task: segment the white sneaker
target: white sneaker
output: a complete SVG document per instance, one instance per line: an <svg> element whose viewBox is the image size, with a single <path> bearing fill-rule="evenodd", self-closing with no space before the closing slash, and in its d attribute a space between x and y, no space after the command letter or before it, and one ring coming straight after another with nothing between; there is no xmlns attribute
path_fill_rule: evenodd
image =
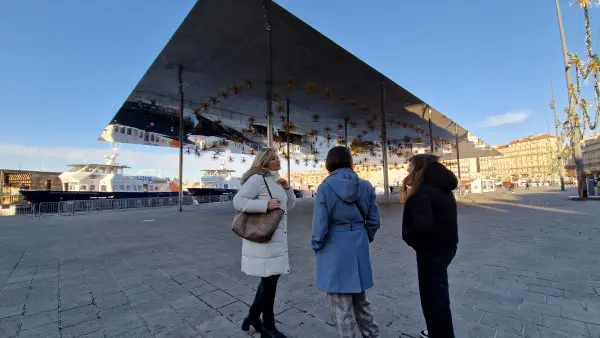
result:
<svg viewBox="0 0 600 338"><path fill-rule="evenodd" d="M429 338L428 331L426 330L424 330L420 332L420 337L423 338Z"/></svg>

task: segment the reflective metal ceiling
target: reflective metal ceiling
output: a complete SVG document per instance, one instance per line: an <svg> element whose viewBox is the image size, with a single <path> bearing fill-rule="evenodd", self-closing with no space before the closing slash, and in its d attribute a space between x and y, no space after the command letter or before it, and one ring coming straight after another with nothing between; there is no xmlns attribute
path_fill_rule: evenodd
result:
<svg viewBox="0 0 600 338"><path fill-rule="evenodd" d="M249 154L265 146L266 104L265 90L267 59L267 38L262 0L199 0L100 136L101 140L178 147L179 109L178 65L183 66L183 79L186 146L200 154L207 151L222 150ZM291 129L293 147L290 155L298 161L322 159L330 147L343 142L345 122L348 126L348 137L359 163L378 163L381 149L381 116L382 86L385 93L384 107L387 111L387 143L391 163L403 160L418 148L429 148L428 119L431 115L435 151L445 157L455 157L455 127L458 131L460 158L497 155L495 150L422 100L389 79L278 5L273 3L271 7L274 93L272 97L275 132L278 141L285 141L283 130ZM290 101L290 124L286 123L286 99Z"/></svg>

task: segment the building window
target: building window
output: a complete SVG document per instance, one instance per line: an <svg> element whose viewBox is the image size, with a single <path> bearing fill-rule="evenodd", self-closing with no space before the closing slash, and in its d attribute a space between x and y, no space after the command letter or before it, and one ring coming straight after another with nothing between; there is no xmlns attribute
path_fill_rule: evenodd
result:
<svg viewBox="0 0 600 338"><path fill-rule="evenodd" d="M133 128L129 127L127 129L127 135L132 135L132 129Z"/></svg>
<svg viewBox="0 0 600 338"><path fill-rule="evenodd" d="M102 192L106 192L107 190L107 186L105 185L101 185L100 187L100 191Z"/></svg>
<svg viewBox="0 0 600 338"><path fill-rule="evenodd" d="M126 191L131 191L131 186L129 185L126 186Z"/></svg>
<svg viewBox="0 0 600 338"><path fill-rule="evenodd" d="M139 138L143 138L144 137L144 133L145 132L141 131L139 133Z"/></svg>
<svg viewBox="0 0 600 338"><path fill-rule="evenodd" d="M125 191L125 189L124 185L120 185L119 188L120 191Z"/></svg>
<svg viewBox="0 0 600 338"><path fill-rule="evenodd" d="M52 185L52 181L51 180L47 180L46 183L46 188L47 190L51 190Z"/></svg>
<svg viewBox="0 0 600 338"><path fill-rule="evenodd" d="M95 185L90 185L90 186L89 190L92 191L96 191L96 189Z"/></svg>
<svg viewBox="0 0 600 338"><path fill-rule="evenodd" d="M116 134L119 130L119 126L118 125L115 125L113 126L113 130Z"/></svg>
<svg viewBox="0 0 600 338"><path fill-rule="evenodd" d="M120 127L120 132L121 134L125 134L125 127L123 126Z"/></svg>
<svg viewBox="0 0 600 338"><path fill-rule="evenodd" d="M83 185L81 185L79 190L82 191L86 191L87 190L87 186L82 184Z"/></svg>
<svg viewBox="0 0 600 338"><path fill-rule="evenodd" d="M113 191L118 191L118 186L117 185L113 185Z"/></svg>

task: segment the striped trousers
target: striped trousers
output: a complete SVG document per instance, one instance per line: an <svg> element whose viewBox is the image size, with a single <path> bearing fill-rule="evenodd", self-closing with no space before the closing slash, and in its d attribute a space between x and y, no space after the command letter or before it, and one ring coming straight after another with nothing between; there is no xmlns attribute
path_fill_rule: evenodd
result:
<svg viewBox="0 0 600 338"><path fill-rule="evenodd" d="M357 294L328 293L328 298L329 306L333 322L339 337L342 338L380 338L379 329L374 319L373 312L365 292Z"/></svg>

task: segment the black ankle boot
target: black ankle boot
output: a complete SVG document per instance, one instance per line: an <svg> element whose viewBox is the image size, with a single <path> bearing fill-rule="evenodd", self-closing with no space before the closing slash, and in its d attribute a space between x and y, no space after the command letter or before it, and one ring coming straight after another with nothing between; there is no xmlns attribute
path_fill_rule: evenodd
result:
<svg viewBox="0 0 600 338"><path fill-rule="evenodd" d="M264 295L264 286L262 282L258 286L253 304L250 307L249 312L247 316L243 321L241 329L244 331L249 331L251 325L257 332L262 333L264 328L260 319L260 315L262 310L262 302Z"/></svg>
<svg viewBox="0 0 600 338"><path fill-rule="evenodd" d="M252 326L257 332L261 333L265 332L263 330L263 326L261 321L260 318L256 317L247 316L243 321L241 329L244 331L249 331L250 327Z"/></svg>
<svg viewBox="0 0 600 338"><path fill-rule="evenodd" d="M277 329L275 323L274 315L265 315L263 312L263 331L261 335L261 338L287 338L287 336L279 331Z"/></svg>

